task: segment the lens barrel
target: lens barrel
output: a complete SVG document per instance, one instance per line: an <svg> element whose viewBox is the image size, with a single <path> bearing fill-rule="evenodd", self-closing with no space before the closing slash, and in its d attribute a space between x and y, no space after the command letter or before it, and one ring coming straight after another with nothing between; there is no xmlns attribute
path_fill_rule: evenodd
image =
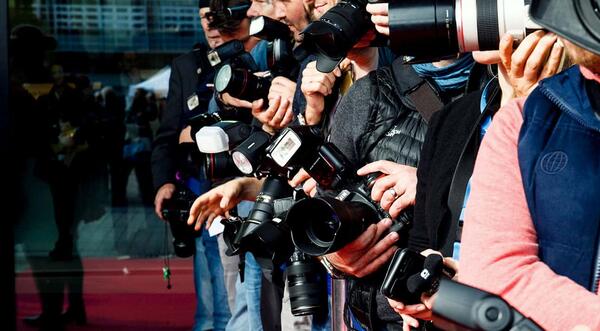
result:
<svg viewBox="0 0 600 331"><path fill-rule="evenodd" d="M296 203L289 211L285 221L291 229L292 239L297 248L304 253L313 256L321 256L338 250L358 237L371 224L379 220L379 216L376 211L364 203L353 201L343 201L330 197L322 197L320 198L307 198Z"/></svg>
<svg viewBox="0 0 600 331"><path fill-rule="evenodd" d="M326 277L322 266L312 258L297 250L292 255L286 269L290 300L292 314L296 316L312 315L321 312L326 309L327 301Z"/></svg>

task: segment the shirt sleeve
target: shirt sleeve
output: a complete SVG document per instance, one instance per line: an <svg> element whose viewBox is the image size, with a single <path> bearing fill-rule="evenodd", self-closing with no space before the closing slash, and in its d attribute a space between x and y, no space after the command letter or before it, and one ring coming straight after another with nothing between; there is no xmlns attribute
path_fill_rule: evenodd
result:
<svg viewBox="0 0 600 331"><path fill-rule="evenodd" d="M472 180L472 191L467 206L465 224L462 238L459 280L465 283L499 295L523 314L537 322L545 330L570 330L577 325L585 325L594 330L600 329L600 298L566 277L557 275L538 258L538 243L536 233L526 201L518 160L518 139L523 120L521 111L524 100L518 100L509 104L499 111L483 141L477 159Z"/></svg>

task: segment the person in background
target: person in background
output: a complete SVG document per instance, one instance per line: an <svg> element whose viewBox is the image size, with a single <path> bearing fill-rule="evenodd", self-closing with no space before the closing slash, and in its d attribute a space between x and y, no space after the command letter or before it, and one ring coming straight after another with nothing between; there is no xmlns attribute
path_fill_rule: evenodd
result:
<svg viewBox="0 0 600 331"><path fill-rule="evenodd" d="M178 57L172 63L166 107L161 115L159 128L153 143L152 160L152 169L153 181L156 192L154 201L155 211L158 217L164 220L162 213L163 202L173 197L178 183L176 174L186 166L182 160L186 160L188 156L181 156L180 142L189 140L189 127L186 119L196 114L216 111L215 104L209 102L212 93L203 82L212 80L212 71L206 59L206 53L210 48L219 46L223 41L218 30L209 28L207 14L210 10L208 1L199 0L198 12L208 46L200 44L199 48ZM228 294L225 285L223 268L216 237L209 237L208 231L204 231L195 241L196 251L193 258L194 268L194 282L196 293L196 310L193 331L224 330L231 316ZM194 189L198 190L195 194L200 194L211 184L205 179L201 178L199 174L193 174ZM195 99L199 102L187 102Z"/></svg>

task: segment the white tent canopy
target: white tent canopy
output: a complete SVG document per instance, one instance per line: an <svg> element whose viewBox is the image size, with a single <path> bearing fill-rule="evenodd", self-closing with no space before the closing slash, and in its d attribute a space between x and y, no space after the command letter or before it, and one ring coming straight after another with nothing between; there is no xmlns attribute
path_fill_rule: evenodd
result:
<svg viewBox="0 0 600 331"><path fill-rule="evenodd" d="M168 93L168 89L169 81L171 70L169 66L163 68L153 75L144 81L134 85L129 85L128 98L132 98L135 94L135 92L138 88L142 88L146 90L154 92L157 98L166 98Z"/></svg>

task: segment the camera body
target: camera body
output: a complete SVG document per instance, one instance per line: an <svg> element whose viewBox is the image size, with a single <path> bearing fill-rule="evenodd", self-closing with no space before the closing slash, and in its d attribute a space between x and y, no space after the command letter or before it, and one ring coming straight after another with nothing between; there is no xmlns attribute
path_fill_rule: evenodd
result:
<svg viewBox="0 0 600 331"><path fill-rule="evenodd" d="M196 231L186 223L189 216L190 209L196 197L193 193L184 187L178 186L172 198L164 201L162 209L162 215L169 224L173 238L173 242L174 250L176 255L183 258L192 256L195 252L195 240L201 233L201 231Z"/></svg>
<svg viewBox="0 0 600 331"><path fill-rule="evenodd" d="M443 277L450 279L454 276L454 271L443 266L443 260L441 256L437 255L431 255L427 258L421 254L408 248L404 248L396 251L389 265L383 282L380 290L383 295L394 300L402 302L406 304L413 304L420 303L422 294L432 295L438 290L440 279Z"/></svg>

